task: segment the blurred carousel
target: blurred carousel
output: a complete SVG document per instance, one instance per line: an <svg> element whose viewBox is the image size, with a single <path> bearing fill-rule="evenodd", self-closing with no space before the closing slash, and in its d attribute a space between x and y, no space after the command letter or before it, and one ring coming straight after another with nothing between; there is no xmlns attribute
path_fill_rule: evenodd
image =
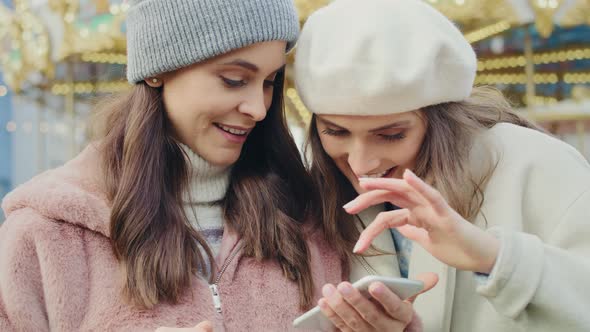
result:
<svg viewBox="0 0 590 332"><path fill-rule="evenodd" d="M3 73L5 82L13 93L13 121L0 130L12 131L17 139L28 139L35 142L39 170L59 165L79 151L87 142L85 124L98 96L126 90L129 86L125 79L125 16L129 6L127 0L11 0L10 7L0 4L0 69ZM590 128L590 0L424 0L456 22L479 55L477 84L493 85L504 91L519 110L578 148L588 157L587 144ZM286 93L288 120L296 138L301 140L310 116L298 96L288 71ZM303 24L311 12L327 4L331 0L295 0ZM293 63L293 54L289 54L289 63Z"/></svg>

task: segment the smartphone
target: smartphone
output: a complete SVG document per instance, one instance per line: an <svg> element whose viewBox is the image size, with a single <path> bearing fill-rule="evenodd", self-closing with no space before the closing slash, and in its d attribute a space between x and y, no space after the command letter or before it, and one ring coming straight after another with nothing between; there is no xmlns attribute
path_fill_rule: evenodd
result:
<svg viewBox="0 0 590 332"><path fill-rule="evenodd" d="M371 297L368 291L369 286L374 282L381 282L394 293L404 300L419 293L424 287L423 282L404 278L385 277L372 275L373 276L366 276L352 284L352 286L360 291L365 297L369 298ZM301 329L309 329L327 331L332 329L333 325L330 320L323 315L318 305L300 316L293 321L293 327Z"/></svg>

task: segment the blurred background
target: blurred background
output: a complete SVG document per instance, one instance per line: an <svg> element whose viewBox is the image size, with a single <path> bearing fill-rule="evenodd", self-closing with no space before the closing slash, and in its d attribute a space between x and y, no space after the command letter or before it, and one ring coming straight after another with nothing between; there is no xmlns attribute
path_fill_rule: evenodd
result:
<svg viewBox="0 0 590 332"><path fill-rule="evenodd" d="M101 96L124 91L130 87L125 79L125 16L129 7L128 0L0 0L0 198L16 186L47 169L57 167L77 154L88 142L86 125L93 106ZM518 110L579 150L586 158L590 158L590 0L396 0L401 1L425 1L453 20L472 44L479 57L476 84L494 85L506 94ZM289 125L299 144L303 142L304 132L310 116L298 97L288 70L286 96ZM331 0L296 0L302 25L310 13L327 4ZM293 62L293 53L288 60Z"/></svg>

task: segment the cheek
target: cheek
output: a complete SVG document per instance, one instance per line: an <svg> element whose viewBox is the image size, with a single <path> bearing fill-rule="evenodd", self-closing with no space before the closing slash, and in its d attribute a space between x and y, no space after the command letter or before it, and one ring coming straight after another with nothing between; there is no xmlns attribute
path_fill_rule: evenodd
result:
<svg viewBox="0 0 590 332"><path fill-rule="evenodd" d="M331 158L342 173L346 175L350 179L351 175L354 179L354 174L349 174L350 170L347 158L348 152L346 148L347 147L347 143L339 141L335 139L330 137L326 137L326 135L321 135L320 139L325 152Z"/></svg>
<svg viewBox="0 0 590 332"><path fill-rule="evenodd" d="M411 162L416 159L417 155L419 151L420 145L419 143L414 141L410 141L402 147L403 151L403 154L401 158L400 158L402 163L407 163Z"/></svg>
<svg viewBox="0 0 590 332"><path fill-rule="evenodd" d="M195 110L203 109L199 103L200 98L199 98L198 93L190 93L192 89L187 89L187 85L183 84L183 80L179 79L171 82L164 86L163 95L163 100L167 114L172 123L176 126L180 125L185 127L190 122Z"/></svg>
<svg viewBox="0 0 590 332"><path fill-rule="evenodd" d="M185 99L181 100L175 100L165 101L166 113L169 120L176 133L182 138L187 139L193 136L195 127L203 127L198 122L200 112L194 110L202 109L200 105L196 105L190 100Z"/></svg>
<svg viewBox="0 0 590 332"><path fill-rule="evenodd" d="M337 141L336 139L320 134L320 141L324 150L328 156L332 159L336 161L342 156L346 154L345 147L347 145Z"/></svg>
<svg viewBox="0 0 590 332"><path fill-rule="evenodd" d="M413 169L417 158L421 148L422 142L422 138L408 138L406 141L391 150L391 159L397 164L403 166L407 168Z"/></svg>
<svg viewBox="0 0 590 332"><path fill-rule="evenodd" d="M191 94L181 96L170 94L167 97L164 93L164 102L168 116L171 121L174 125L179 125L183 127L187 127L196 125L203 126L203 121L209 121L221 116L235 109L237 103L234 96L218 89L209 89L206 95L195 91Z"/></svg>
<svg viewBox="0 0 590 332"><path fill-rule="evenodd" d="M188 117L185 111L188 108L183 103L177 100L172 99L165 96L164 99L164 103L166 114L169 120L176 132L180 134L180 136L184 136L185 128L189 122Z"/></svg>
<svg viewBox="0 0 590 332"><path fill-rule="evenodd" d="M163 100L171 119L177 119L180 121L194 121L203 115L216 116L216 113L221 113L225 112L229 109L235 108L236 100L236 94L229 91L221 84L217 76L201 72L179 75L165 83L163 91Z"/></svg>

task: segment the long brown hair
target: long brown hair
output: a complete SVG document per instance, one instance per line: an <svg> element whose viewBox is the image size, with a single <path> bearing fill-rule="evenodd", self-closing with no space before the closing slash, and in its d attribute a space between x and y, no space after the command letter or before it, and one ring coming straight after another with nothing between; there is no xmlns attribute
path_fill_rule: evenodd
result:
<svg viewBox="0 0 590 332"><path fill-rule="evenodd" d="M509 103L498 90L490 87L476 87L468 99L458 102L450 102L426 107L422 109L427 126L426 135L417 157L415 173L436 188L456 211L471 222L480 211L484 200L484 189L497 164L492 153L483 154L486 158L482 163L482 168L478 174L472 174L468 167L472 145L476 135L485 129L493 127L497 123L510 123L529 128L543 130L513 111ZM311 158L311 175L322 196L321 209L323 228L327 238L338 250L342 257L351 258L352 249L358 238L359 234L354 218L343 210L342 206L357 195L352 186L323 148L317 130L316 119L313 115L309 130L306 148ZM494 149L489 146L484 149Z"/></svg>
<svg viewBox="0 0 590 332"><path fill-rule="evenodd" d="M115 255L124 268L126 280L124 294L130 302L149 309L161 301L176 303L191 284L192 276L199 271L205 271L207 263L214 267L213 255L204 238L191 227L182 207L182 194L188 189L190 166L172 132L163 104L161 89L152 88L143 82L135 85L130 92L107 103L95 118L96 137L100 142L104 176L108 197L112 204L110 227L110 238ZM243 255L253 257L258 260L271 259L278 261L286 277L299 284L301 308L308 307L313 300L313 285L309 260L309 251L304 238L304 226L318 221L312 217L311 203L313 190L312 181L304 166L299 152L287 128L283 107L284 72L280 72L276 78L272 103L265 119L256 126L245 143L239 159L232 168L229 187L223 203L226 224L237 232L243 242Z"/></svg>

